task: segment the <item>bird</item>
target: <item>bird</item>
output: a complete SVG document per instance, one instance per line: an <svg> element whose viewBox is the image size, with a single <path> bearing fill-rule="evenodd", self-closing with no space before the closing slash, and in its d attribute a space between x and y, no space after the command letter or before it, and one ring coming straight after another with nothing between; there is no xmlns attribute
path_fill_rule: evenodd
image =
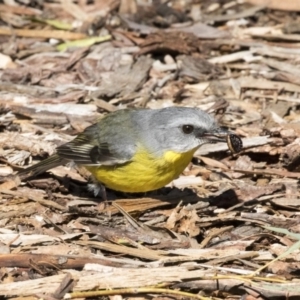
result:
<svg viewBox="0 0 300 300"><path fill-rule="evenodd" d="M189 164L198 148L207 143L223 142L227 143L232 151L239 151L242 147L240 137L229 133L218 125L212 116L198 108L173 106L159 109L123 109L115 111L104 116L94 124L88 127L73 140L57 147L56 153L44 160L19 172L20 177L33 177L57 166L72 162L87 169L92 175L94 182L113 190L128 193L139 193L152 191L163 187L178 177Z"/></svg>

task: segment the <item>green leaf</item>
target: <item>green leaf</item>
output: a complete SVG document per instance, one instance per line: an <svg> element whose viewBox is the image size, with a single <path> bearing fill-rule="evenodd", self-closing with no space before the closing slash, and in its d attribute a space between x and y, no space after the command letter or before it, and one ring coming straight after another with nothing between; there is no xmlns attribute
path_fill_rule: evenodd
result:
<svg viewBox="0 0 300 300"><path fill-rule="evenodd" d="M55 48L59 51L64 51L71 47L87 47L97 43L99 43L107 41L111 39L111 35L105 35L107 36L94 37L78 40L68 42L60 44Z"/></svg>

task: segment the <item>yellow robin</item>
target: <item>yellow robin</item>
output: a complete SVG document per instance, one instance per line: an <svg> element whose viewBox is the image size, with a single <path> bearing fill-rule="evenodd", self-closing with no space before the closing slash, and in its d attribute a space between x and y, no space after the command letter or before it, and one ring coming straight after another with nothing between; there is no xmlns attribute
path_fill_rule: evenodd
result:
<svg viewBox="0 0 300 300"><path fill-rule="evenodd" d="M93 176L95 181L100 183L113 190L132 193L137 192L145 192L158 189L166 185L179 176L189 163L197 149L205 143L213 143L219 141L226 142L232 151L238 152L243 148L240 138L220 128L209 114L197 108L181 107L169 107L160 109L131 109L119 110L109 114L102 118L95 124L87 128L72 141L57 147L57 153L42 161L20 172L20 174L33 176L55 167L71 161L86 168Z"/></svg>

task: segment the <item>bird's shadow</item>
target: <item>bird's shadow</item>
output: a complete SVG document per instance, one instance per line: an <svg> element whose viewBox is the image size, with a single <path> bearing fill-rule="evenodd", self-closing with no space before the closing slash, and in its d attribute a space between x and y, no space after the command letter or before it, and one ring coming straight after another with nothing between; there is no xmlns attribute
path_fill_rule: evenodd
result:
<svg viewBox="0 0 300 300"><path fill-rule="evenodd" d="M124 202L128 203L132 201L136 204L137 199L141 205L144 202L149 203L149 199L153 199L153 201L160 201L159 207L163 206L176 205L179 203L183 204L181 205L192 204L199 202L206 202L210 205L220 208L227 208L239 203L237 195L233 189L229 189L216 196L203 197L198 195L195 189L189 188L180 189L175 187L165 187L155 191L144 193L126 193L114 191L106 188L106 200L109 201ZM37 178L27 180L27 184L32 187L45 189L48 193L46 194L50 195L49 189L56 188L55 192L60 192L64 194L68 194L88 200L95 204L100 204L104 199L99 195L95 196L93 192L88 189L88 183L71 179L67 176L61 177L51 174L39 175ZM59 186L53 183L55 181L59 182Z"/></svg>

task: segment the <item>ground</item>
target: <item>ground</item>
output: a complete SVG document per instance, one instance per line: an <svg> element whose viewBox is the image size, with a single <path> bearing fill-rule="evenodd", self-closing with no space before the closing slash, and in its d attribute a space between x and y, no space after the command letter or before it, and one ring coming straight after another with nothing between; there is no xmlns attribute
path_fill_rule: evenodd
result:
<svg viewBox="0 0 300 300"><path fill-rule="evenodd" d="M12 299L60 299L65 298L126 299L299 299L300 237L299 193L300 133L300 47L300 2L291 0L199 1L195 0L167 1L102 0L88 1L21 1L0 1L0 272L0 296ZM17 172L53 154L57 146L71 140L100 117L115 110L134 107L159 108L176 105L200 108L211 114L219 124L244 140L242 152L232 154L225 143L207 144L200 148L190 164L179 178L163 189L145 194L126 194L107 190L108 201L104 202L86 189L91 177L84 169L71 165L60 166L34 178L21 179Z"/></svg>

